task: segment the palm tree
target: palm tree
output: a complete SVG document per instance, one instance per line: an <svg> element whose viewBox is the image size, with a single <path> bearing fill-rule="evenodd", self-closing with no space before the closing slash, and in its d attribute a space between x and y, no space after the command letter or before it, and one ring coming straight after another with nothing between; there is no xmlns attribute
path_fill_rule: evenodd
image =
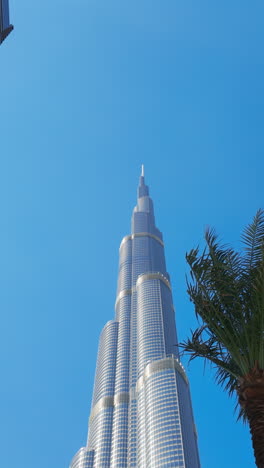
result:
<svg viewBox="0 0 264 468"><path fill-rule="evenodd" d="M212 364L216 371L216 380L231 394L236 393L238 398L239 416L244 418L249 423L256 463L259 468L264 468L264 211L259 209L250 225L246 227L242 235L243 251L238 253L228 246L221 246L213 229L205 232L206 247L200 255L198 247L185 256L191 269L191 279L188 283L188 293L195 306L195 310L199 325L190 338L181 344L185 353L189 354L191 360L197 357L201 357Z"/></svg>

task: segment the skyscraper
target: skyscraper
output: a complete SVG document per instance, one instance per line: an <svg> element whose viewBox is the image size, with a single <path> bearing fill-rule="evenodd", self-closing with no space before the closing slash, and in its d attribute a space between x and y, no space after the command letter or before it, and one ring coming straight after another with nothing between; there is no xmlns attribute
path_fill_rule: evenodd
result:
<svg viewBox="0 0 264 468"><path fill-rule="evenodd" d="M166 270L163 239L155 224L153 205L148 188L145 184L143 165L139 183L137 204L133 211L131 234L123 238L120 248L118 283L115 307L115 319L106 323L100 337L92 404L89 426L87 446L79 450L73 459L70 468L176 468L200 468L197 444L197 437L194 423L187 376L180 361L178 352L174 310L169 276Z"/></svg>
<svg viewBox="0 0 264 468"><path fill-rule="evenodd" d="M10 23L9 18L9 5L8 0L0 0L0 45L11 31L12 31L13 27Z"/></svg>

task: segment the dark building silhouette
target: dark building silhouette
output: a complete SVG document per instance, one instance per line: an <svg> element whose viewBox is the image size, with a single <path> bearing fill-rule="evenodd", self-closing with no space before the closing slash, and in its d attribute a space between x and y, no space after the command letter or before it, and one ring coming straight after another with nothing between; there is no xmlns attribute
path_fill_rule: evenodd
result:
<svg viewBox="0 0 264 468"><path fill-rule="evenodd" d="M13 29L13 25L10 24L9 17L9 1L7 0L0 0L0 45L8 35Z"/></svg>

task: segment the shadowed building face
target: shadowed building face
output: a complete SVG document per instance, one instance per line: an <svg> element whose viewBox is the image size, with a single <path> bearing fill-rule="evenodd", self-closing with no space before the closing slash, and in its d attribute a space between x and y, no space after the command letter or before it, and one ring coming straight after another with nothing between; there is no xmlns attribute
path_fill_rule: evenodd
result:
<svg viewBox="0 0 264 468"><path fill-rule="evenodd" d="M166 268L163 238L155 223L153 203L149 195L149 189L145 184L144 167L142 167L138 190L137 204L133 211L132 218L131 234L123 238L119 252L119 268L115 314L115 319L107 322L101 334L100 338L87 446L79 450L72 461L71 468L200 468L197 444L197 439L192 410L188 380L179 358L175 320L170 281Z"/></svg>
<svg viewBox="0 0 264 468"><path fill-rule="evenodd" d="M0 45L11 31L12 31L13 27L10 23L9 16L9 4L8 0L0 0Z"/></svg>

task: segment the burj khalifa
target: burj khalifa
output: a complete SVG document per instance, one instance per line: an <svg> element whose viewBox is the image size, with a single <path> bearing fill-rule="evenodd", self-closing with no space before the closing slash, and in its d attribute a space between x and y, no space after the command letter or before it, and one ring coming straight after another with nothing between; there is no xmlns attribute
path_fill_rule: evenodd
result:
<svg viewBox="0 0 264 468"><path fill-rule="evenodd" d="M121 242L119 252L119 267L117 291L115 306L115 318L107 322L102 331L100 337L87 444L78 451L71 462L70 468L200 468L197 444L197 436L192 409L188 379L179 357L173 302L169 275L166 270L163 238L155 223L153 203L149 195L149 189L145 182L143 165L138 188L137 204L133 211L132 217L131 234L124 237Z"/></svg>

